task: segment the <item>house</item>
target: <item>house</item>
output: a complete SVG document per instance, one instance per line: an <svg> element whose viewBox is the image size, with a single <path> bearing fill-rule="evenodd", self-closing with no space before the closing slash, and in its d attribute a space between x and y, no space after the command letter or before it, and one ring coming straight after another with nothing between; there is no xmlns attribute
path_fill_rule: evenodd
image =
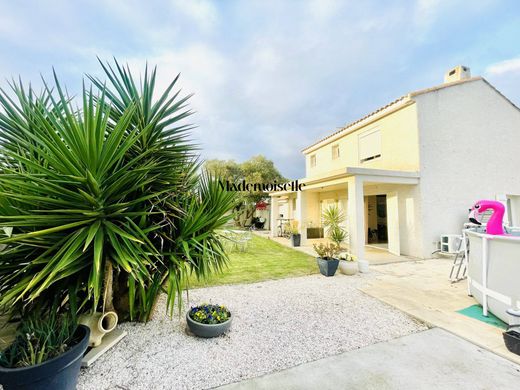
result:
<svg viewBox="0 0 520 390"><path fill-rule="evenodd" d="M470 208L475 201L482 198L499 199L508 205L507 222L511 225L520 225L520 110L482 77L471 77L469 67L458 66L446 72L443 84L430 88L409 93L303 149L307 175L299 181L306 184L302 191L271 193L271 234L276 235L281 218L298 221L304 244L323 235L320 213L331 204L336 204L346 212L351 251L360 259L364 259L366 245L375 245L397 255L427 258L437 249L441 234L460 233Z"/></svg>

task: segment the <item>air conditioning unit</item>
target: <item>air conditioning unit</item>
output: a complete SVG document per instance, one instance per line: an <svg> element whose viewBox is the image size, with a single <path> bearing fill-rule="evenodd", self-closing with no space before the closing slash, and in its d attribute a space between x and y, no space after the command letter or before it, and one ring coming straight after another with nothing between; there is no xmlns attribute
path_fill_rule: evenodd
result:
<svg viewBox="0 0 520 390"><path fill-rule="evenodd" d="M462 240L462 235L450 234L441 235L440 240L440 252L444 254L455 254L459 252L462 248L461 244Z"/></svg>

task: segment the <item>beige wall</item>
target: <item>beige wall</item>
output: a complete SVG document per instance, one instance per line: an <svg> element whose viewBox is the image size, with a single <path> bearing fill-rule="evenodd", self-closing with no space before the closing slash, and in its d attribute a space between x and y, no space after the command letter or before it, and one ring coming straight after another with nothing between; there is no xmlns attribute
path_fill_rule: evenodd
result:
<svg viewBox="0 0 520 390"><path fill-rule="evenodd" d="M397 111L342 137L338 140L325 145L316 150L306 154L306 178L318 176L347 167L357 167L396 170L419 171L419 156L417 122L417 116L415 104L411 104ZM374 129L379 129L381 133L381 157L376 159L361 163L359 159L358 142L359 134ZM340 157L332 160L332 145L339 145ZM310 168L310 156L316 154L316 167Z"/></svg>
<svg viewBox="0 0 520 390"><path fill-rule="evenodd" d="M377 184L366 183L364 186L364 196L379 195L392 193L396 193L398 197L399 219L399 233L401 254L409 256L421 257L423 251L421 237L421 227L419 224L420 219L419 186L417 185ZM338 204L345 212L347 219L344 225L348 228L348 219L347 204L348 200L347 193L347 185L345 182L345 188L331 191L327 191L325 186L324 191L318 192L312 191L305 191L306 195L306 217L301 226L306 227L312 226L316 227L321 226L320 218L322 210L328 202L333 202Z"/></svg>
<svg viewBox="0 0 520 390"><path fill-rule="evenodd" d="M420 218L419 185L372 184L372 185L367 184L364 188L364 196L396 193L398 198L399 226L399 241L401 254L416 257L422 257L423 250L421 237L422 233L420 222Z"/></svg>

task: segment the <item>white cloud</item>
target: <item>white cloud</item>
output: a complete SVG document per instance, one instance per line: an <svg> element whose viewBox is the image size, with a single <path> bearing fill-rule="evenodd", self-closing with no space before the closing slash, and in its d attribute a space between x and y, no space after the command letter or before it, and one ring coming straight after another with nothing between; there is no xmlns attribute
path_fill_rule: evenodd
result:
<svg viewBox="0 0 520 390"><path fill-rule="evenodd" d="M109 61L113 55L141 73L145 63L158 66L158 85L163 88L180 72L180 85L184 94L195 93L190 105L197 114L190 119L199 126L194 132L205 157L244 160L255 154L264 154L275 161L286 176L295 176L303 174L300 150L340 126L365 114L406 91L425 86L431 75L440 78L444 70L452 64L454 54L466 50L469 57L472 47L457 48L458 40L440 43L435 40L440 28L449 27L455 11L461 9L462 0L430 0L390 2L384 5L377 1L315 0L304 1L258 0L227 2L200 0L151 0L147 3L137 0L91 0L91 8L80 9L73 1L53 0L53 6L35 6L32 14L22 7L0 4L0 21L5 18L5 25L0 24L0 44L5 43L5 52L15 46L19 53L11 52L0 60L0 66L8 76L15 71L31 76L54 65L71 80L85 72L100 74L95 55ZM501 68L514 69L516 62L489 67L490 76L499 74ZM482 1L463 12L467 15L485 15L480 10ZM511 74L496 80L497 85L516 85Z"/></svg>
<svg viewBox="0 0 520 390"><path fill-rule="evenodd" d="M183 13L186 16L192 19L202 31L208 32L212 30L218 21L218 15L215 3L205 0L174 0L173 3L176 9Z"/></svg>
<svg viewBox="0 0 520 390"><path fill-rule="evenodd" d="M416 5L414 17L414 22L419 25L429 25L433 23L437 17L440 10L442 4L440 0L419 0Z"/></svg>
<svg viewBox="0 0 520 390"><path fill-rule="evenodd" d="M336 0L312 0L308 2L308 12L311 17L319 21L325 22L336 15L341 6L346 4L344 1Z"/></svg>
<svg viewBox="0 0 520 390"><path fill-rule="evenodd" d="M510 59L494 63L486 67L485 72L485 76L492 84L515 104L520 107L520 57L516 57Z"/></svg>
<svg viewBox="0 0 520 390"><path fill-rule="evenodd" d="M485 71L487 74L494 75L502 75L506 73L513 73L520 72L520 57L516 57L518 58L513 58L495 63L488 66Z"/></svg>

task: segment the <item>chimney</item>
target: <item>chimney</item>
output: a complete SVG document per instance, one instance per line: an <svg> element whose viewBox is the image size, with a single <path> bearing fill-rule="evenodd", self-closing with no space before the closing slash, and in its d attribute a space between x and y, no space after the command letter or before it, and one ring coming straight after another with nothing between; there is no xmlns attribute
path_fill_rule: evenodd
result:
<svg viewBox="0 0 520 390"><path fill-rule="evenodd" d="M470 68L462 65L459 65L447 71L444 76L444 83L449 83L459 81L466 79L469 79L471 76Z"/></svg>

